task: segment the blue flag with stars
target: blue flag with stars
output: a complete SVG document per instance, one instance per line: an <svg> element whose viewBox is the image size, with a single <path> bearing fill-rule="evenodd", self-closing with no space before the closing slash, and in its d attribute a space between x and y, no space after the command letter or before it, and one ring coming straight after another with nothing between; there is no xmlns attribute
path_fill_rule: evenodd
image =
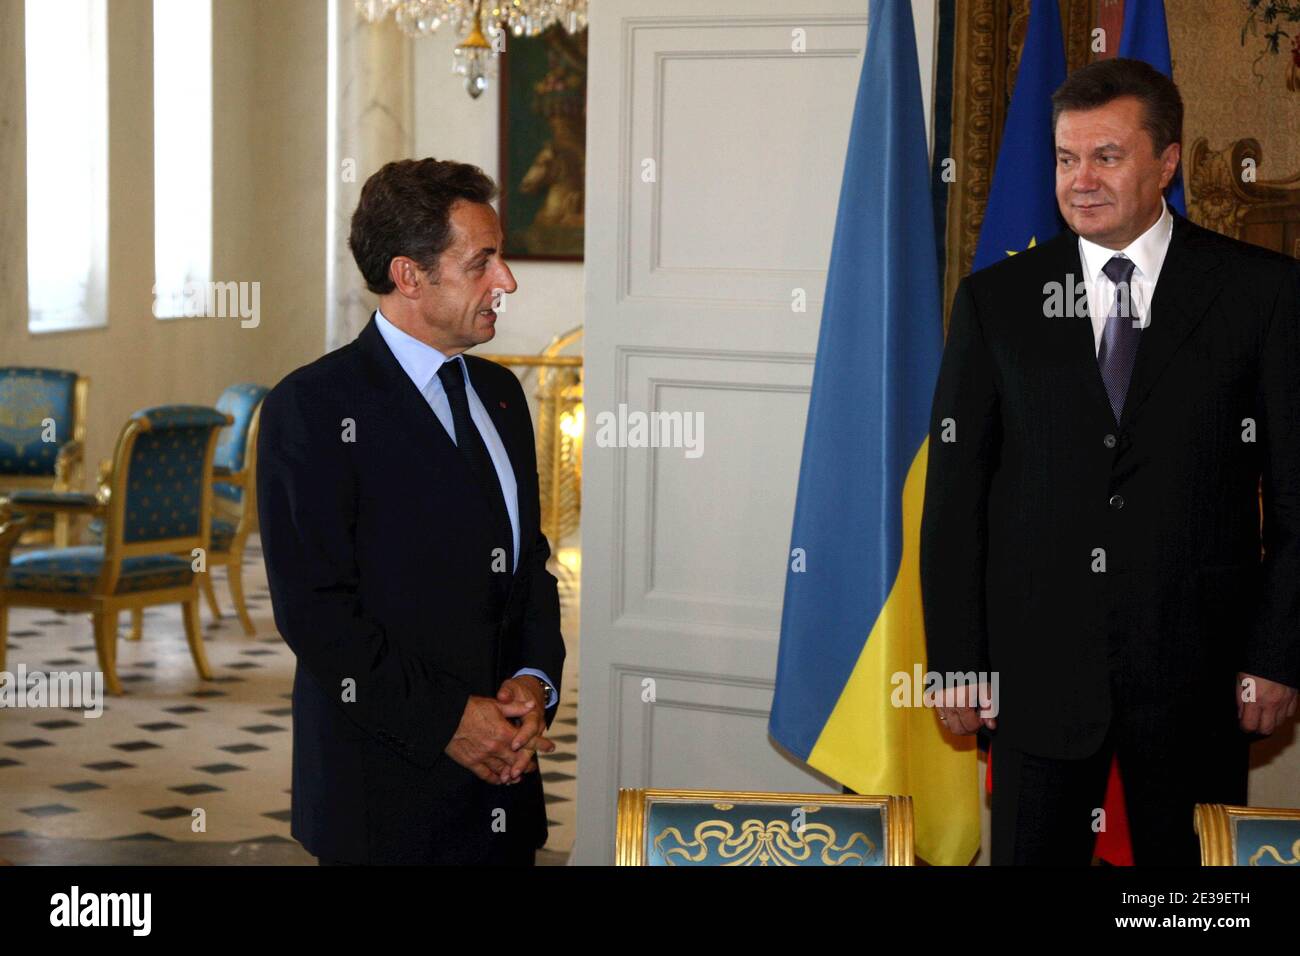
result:
<svg viewBox="0 0 1300 956"><path fill-rule="evenodd" d="M1005 125L972 269L980 270L1018 252L1049 240L1064 228L1055 197L1055 156L1051 96L1066 77L1064 43L1056 0L1033 0L1022 56Z"/></svg>
<svg viewBox="0 0 1300 956"><path fill-rule="evenodd" d="M1172 80L1172 65L1164 4L1163 0L1127 0L1118 56L1144 61ZM1167 190L1166 198L1171 209L1181 215L1186 215L1185 200L1182 173L1180 167Z"/></svg>

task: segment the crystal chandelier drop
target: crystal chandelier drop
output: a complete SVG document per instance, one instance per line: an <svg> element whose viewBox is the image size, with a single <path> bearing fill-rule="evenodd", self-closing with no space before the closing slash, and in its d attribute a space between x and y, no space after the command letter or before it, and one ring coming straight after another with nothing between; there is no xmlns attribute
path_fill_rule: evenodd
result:
<svg viewBox="0 0 1300 956"><path fill-rule="evenodd" d="M471 97L477 98L487 89L489 76L496 76L496 57L506 51L506 32L516 37L537 35L557 23L570 33L577 33L587 27L587 0L355 0L357 9L368 22L377 23L391 13L398 28L409 37L431 36L444 24L449 24L461 39L454 51L453 72L465 77L465 87Z"/></svg>

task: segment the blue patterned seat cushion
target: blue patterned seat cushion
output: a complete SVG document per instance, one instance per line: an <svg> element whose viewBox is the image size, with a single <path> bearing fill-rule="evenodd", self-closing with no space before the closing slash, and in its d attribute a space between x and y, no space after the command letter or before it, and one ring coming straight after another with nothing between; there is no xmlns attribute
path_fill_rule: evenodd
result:
<svg viewBox="0 0 1300 956"><path fill-rule="evenodd" d="M60 448L73 437L73 413L77 373L52 369L17 367L1 367L0 372L0 474L55 476L55 464ZM53 420L53 441L44 441L46 420Z"/></svg>
<svg viewBox="0 0 1300 956"><path fill-rule="evenodd" d="M58 549L42 549L14 557L5 578L5 590L47 591L82 594L91 593L99 576L104 558L103 547L89 545ZM172 555L150 555L124 558L116 592L120 594L184 586L192 584L193 574L190 559Z"/></svg>
<svg viewBox="0 0 1300 956"><path fill-rule="evenodd" d="M223 553L228 552L236 530L236 523L224 517L214 516L211 520L211 537L209 550L214 553ZM95 518L89 524L87 528L88 536L93 540L103 542L103 519Z"/></svg>

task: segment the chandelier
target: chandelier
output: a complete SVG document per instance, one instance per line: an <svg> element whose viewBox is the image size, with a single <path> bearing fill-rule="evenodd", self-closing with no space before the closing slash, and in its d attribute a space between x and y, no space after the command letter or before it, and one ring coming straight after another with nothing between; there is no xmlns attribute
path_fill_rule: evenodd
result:
<svg viewBox="0 0 1300 956"><path fill-rule="evenodd" d="M557 23L572 35L587 27L587 0L355 0L357 9L368 22L377 23L391 13L398 28L409 37L431 36L445 23L455 30L460 40L454 51L453 72L465 77L465 87L471 97L476 98L487 89L489 76L496 76L496 57L505 52L507 32L515 37L534 36Z"/></svg>

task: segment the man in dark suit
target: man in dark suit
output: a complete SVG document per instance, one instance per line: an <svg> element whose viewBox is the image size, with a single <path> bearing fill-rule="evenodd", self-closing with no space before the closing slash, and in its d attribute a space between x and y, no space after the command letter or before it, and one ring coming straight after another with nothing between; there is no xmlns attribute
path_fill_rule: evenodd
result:
<svg viewBox="0 0 1300 956"><path fill-rule="evenodd" d="M1183 103L1173 82L1137 60L1110 59L1076 70L1053 96L1058 205L1069 231L963 279L956 296L932 412L920 558L930 670L999 677L997 712L981 711L949 690L938 715L954 733L992 732L992 859L995 864L1087 864L1091 860L1112 755L1118 756L1136 864L1192 864L1199 860L1192 820L1195 802L1245 803L1249 733L1269 734L1295 712L1300 662L1300 282L1295 260L1203 229L1170 211L1162 198L1179 165Z"/></svg>
<svg viewBox="0 0 1300 956"><path fill-rule="evenodd" d="M351 225L350 248L380 307L355 341L289 374L264 400L259 441L258 500L262 539L277 628L298 657L293 693L292 834L323 863L532 863L548 832L536 753L555 749L545 734L557 703L564 656L556 581L546 568L550 548L541 531L535 449L526 398L516 377L502 366L463 353L494 337L500 296L517 288L504 259L491 179L471 165L429 159L389 163L367 180Z"/></svg>

